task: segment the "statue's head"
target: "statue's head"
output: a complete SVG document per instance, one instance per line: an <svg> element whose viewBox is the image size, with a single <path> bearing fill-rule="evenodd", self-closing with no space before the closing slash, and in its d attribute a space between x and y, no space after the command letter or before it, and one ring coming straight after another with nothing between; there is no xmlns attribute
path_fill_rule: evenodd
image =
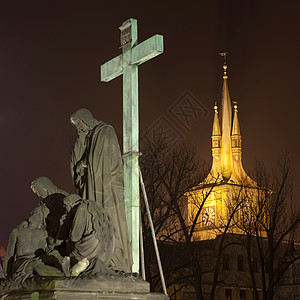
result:
<svg viewBox="0 0 300 300"><path fill-rule="evenodd" d="M29 218L28 219L29 224L36 228L45 228L46 224L46 218L50 211L49 210L46 205L42 204L34 209L31 213Z"/></svg>
<svg viewBox="0 0 300 300"><path fill-rule="evenodd" d="M53 184L49 178L45 177L39 177L32 182L30 187L34 193L35 193L40 197L44 199L45 198L52 194L57 193L57 187Z"/></svg>
<svg viewBox="0 0 300 300"><path fill-rule="evenodd" d="M84 109L80 109L73 114L70 118L71 123L77 128L78 133L85 132L87 132L91 130L100 123L99 122L99 121L95 119L89 110L82 108Z"/></svg>
<svg viewBox="0 0 300 300"><path fill-rule="evenodd" d="M76 205L81 201L81 197L79 195L75 194L71 194L67 196L66 196L63 201L65 207L68 212Z"/></svg>

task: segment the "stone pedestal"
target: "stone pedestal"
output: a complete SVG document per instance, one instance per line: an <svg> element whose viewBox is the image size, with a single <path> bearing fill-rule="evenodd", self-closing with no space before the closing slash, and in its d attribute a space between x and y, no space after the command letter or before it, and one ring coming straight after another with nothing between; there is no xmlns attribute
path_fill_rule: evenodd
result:
<svg viewBox="0 0 300 300"><path fill-rule="evenodd" d="M169 298L163 294L153 293L147 293L143 294L137 293L112 293L90 292L63 291L37 291L39 292L26 293L22 293L8 296L2 299L9 300L44 300L48 299L69 300L132 300L165 300Z"/></svg>
<svg viewBox="0 0 300 300"><path fill-rule="evenodd" d="M45 278L28 281L23 284L24 288L13 291L9 291L5 296L2 292L2 299L9 300L40 300L49 299L70 300L74 300L78 299L83 300L122 300L129 299L140 300L168 300L169 298L163 294L155 293L150 293L149 283L141 279L132 277L122 278L106 278L79 278L49 279Z"/></svg>

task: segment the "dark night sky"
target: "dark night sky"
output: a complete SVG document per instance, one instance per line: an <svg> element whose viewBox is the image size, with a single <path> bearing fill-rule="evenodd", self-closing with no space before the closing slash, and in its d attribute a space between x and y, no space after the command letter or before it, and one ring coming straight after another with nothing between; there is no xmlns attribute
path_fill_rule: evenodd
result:
<svg viewBox="0 0 300 300"><path fill-rule="evenodd" d="M225 48L229 51L228 64L229 86L232 100L239 100L239 112L243 143L243 162L246 170L250 169L255 157L270 166L275 166L279 156L287 148L296 173L296 195L299 196L299 174L300 150L299 133L300 69L299 57L300 49L299 35L300 23L298 1L284 1L285 5L278 5L279 1L196 1L177 4L173 1L148 2L138 1L16 1L0 1L0 61L1 183L2 193L0 223L0 239L8 238L9 232L29 214L40 199L30 191L30 182L38 176L47 176L61 188L73 193L69 165L70 153L76 134L75 129L69 124L69 116L80 107L88 107L95 117L113 125L118 133L122 133L122 77L118 78L109 83L101 83L99 79L99 65L120 54L118 28L122 22L131 17L138 19L139 43L157 33L164 35L165 53L139 67L140 130L142 134L163 117L187 141L197 144L199 156L211 164L211 147L212 109L214 101L220 102L222 78L222 59L216 54ZM197 102L207 111L208 115L199 114L186 129L170 114L170 108L188 92L193 94Z"/></svg>

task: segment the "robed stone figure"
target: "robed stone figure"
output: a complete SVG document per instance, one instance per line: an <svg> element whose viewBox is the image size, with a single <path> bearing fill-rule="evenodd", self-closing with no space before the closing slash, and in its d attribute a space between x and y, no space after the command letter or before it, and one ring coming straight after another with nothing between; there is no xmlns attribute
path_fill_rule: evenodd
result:
<svg viewBox="0 0 300 300"><path fill-rule="evenodd" d="M84 199L93 200L98 203L103 211L112 221L115 231L115 251L112 257L111 262L112 267L116 270L127 272L131 272L132 258L126 220L123 187L123 165L118 141L113 127L101 121L96 120L88 109L80 109L71 116L71 122L77 129L78 133L78 137L73 149L71 157L71 171L74 184L78 191L78 194Z"/></svg>

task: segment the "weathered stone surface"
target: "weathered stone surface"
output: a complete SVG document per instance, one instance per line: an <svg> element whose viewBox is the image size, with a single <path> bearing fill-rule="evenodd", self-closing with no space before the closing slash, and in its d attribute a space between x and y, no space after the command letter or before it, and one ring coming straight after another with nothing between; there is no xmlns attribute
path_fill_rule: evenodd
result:
<svg viewBox="0 0 300 300"><path fill-rule="evenodd" d="M71 279L49 279L45 278L38 280L28 280L24 285L24 289L10 292L3 297L5 299L15 300L28 299L36 300L43 299L100 299L106 300L111 299L150 299L165 300L169 298L162 294L154 293L150 293L149 288L149 283L141 279L132 276L125 278L113 278L115 279L104 277L95 279L78 277Z"/></svg>
<svg viewBox="0 0 300 300"><path fill-rule="evenodd" d="M114 236L107 234L107 241L115 240L115 247L111 256L109 263L114 270L123 271L127 273L131 272L132 259L131 254L131 248L126 221L123 183L124 179L123 172L123 164L119 144L113 127L95 119L89 110L85 109L80 109L73 114L70 119L72 124L76 127L78 133L78 137L74 145L71 157L71 173L74 185L77 189L78 193L83 200L95 201L99 206L101 210L111 221L114 231ZM86 257L91 260L85 253L91 247L95 247L82 239L78 239L78 234L75 233L76 238L72 240L73 228L70 233L70 240L75 243L75 248L79 247L81 249L75 249L81 258ZM79 213L78 224L85 222L85 218ZM103 239L97 238L102 245ZM110 244L106 247L110 249ZM75 259L79 260L75 254ZM102 260L102 257L97 257Z"/></svg>
<svg viewBox="0 0 300 300"><path fill-rule="evenodd" d="M16 293L17 294L7 296L5 299L10 300L44 300L48 299L69 300L97 300L129 300L165 300L170 299L163 294L153 293L146 293L142 294L134 293L112 293L90 292L64 291L36 291L38 292Z"/></svg>
<svg viewBox="0 0 300 300"><path fill-rule="evenodd" d="M139 124L138 81L138 66L162 53L163 53L163 36L159 35L153 36L140 44L137 44L137 19L130 18L124 22L120 28L121 32L121 36L122 54L112 59L101 66L101 81L107 82L123 74L123 153L127 156L124 160L124 193L126 209L126 217L132 249L133 261L132 272L139 272L139 199L139 166L137 153L139 152Z"/></svg>
<svg viewBox="0 0 300 300"><path fill-rule="evenodd" d="M149 283L139 278L132 276L125 277L115 276L109 276L106 275L102 276L98 276L97 278L87 277L66 278L58 279L48 279L46 278L37 280L37 279L31 281L27 280L23 285L25 289L30 291L37 290L44 290L66 291L73 290L85 292L114 292L131 293L129 292L138 293L146 293L150 291Z"/></svg>

